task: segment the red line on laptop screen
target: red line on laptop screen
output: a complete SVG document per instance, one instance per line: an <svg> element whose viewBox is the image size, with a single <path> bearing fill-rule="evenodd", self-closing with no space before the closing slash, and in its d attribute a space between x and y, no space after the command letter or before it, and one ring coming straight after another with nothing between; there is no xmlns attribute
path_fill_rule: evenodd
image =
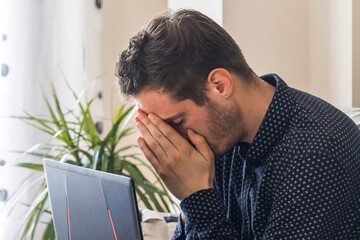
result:
<svg viewBox="0 0 360 240"><path fill-rule="evenodd" d="M109 218L112 226L113 232L115 239L116 240L117 240L117 238L115 230L112 219L111 214L109 208L108 210Z"/></svg>
<svg viewBox="0 0 360 240"><path fill-rule="evenodd" d="M69 206L68 197L66 197L67 205L67 212L68 224L69 236L69 240L71 240L71 236L70 225L69 210Z"/></svg>

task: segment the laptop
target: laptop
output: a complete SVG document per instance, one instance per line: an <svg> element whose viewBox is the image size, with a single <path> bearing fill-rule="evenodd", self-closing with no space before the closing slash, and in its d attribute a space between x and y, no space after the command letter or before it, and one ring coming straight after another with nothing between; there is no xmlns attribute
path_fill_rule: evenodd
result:
<svg viewBox="0 0 360 240"><path fill-rule="evenodd" d="M56 236L60 240L80 240L84 239L91 240L115 240L143 240L134 184L133 180L127 177L85 168L49 159L44 159L43 162L50 200Z"/></svg>

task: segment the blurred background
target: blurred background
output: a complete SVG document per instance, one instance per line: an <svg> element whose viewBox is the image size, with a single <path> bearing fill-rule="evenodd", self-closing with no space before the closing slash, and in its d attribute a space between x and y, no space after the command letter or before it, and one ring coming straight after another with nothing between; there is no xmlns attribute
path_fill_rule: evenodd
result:
<svg viewBox="0 0 360 240"><path fill-rule="evenodd" d="M104 117L111 115L111 99L123 102L128 100L119 96L117 84L114 75L114 65L120 52L127 47L129 38L148 20L165 9L193 8L198 10L212 18L226 29L239 45L249 64L258 75L277 73L289 85L317 96L340 108L360 107L360 0L173 0L56 0L51 1L37 0L0 0L0 65L1 69L0 82L0 239L13 239L18 223L23 217L26 210L26 205L19 205L9 217L4 210L4 203L18 188L34 184L30 181L22 181L31 173L24 169L10 167L17 161L18 155L13 151L24 151L49 137L19 120L8 118L15 115L23 115L23 110L35 115L44 116L47 108L42 96L42 89L48 89L50 80L54 84L62 103L70 107L74 104L63 78L65 77L74 90L78 92L85 88L90 96L96 96L93 107L96 117L96 125L100 134L110 126ZM30 200L34 193L28 191L23 197ZM136 133L127 140L135 143Z"/></svg>

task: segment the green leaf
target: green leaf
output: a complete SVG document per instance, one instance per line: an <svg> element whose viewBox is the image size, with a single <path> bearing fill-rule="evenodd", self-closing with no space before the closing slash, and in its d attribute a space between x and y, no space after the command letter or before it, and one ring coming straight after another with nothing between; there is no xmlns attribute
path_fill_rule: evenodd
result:
<svg viewBox="0 0 360 240"><path fill-rule="evenodd" d="M132 129L133 131L133 127L129 127L129 128L122 130L124 131L119 131L118 138L117 136L117 141L120 141L122 138L131 134L135 132L131 132Z"/></svg>
<svg viewBox="0 0 360 240"><path fill-rule="evenodd" d="M56 116L50 104L49 103L49 102L44 93L43 92L43 97L45 101L50 114L52 118L54 123L57 127L58 130L62 129L61 125L60 125L59 121Z"/></svg>
<svg viewBox="0 0 360 240"><path fill-rule="evenodd" d="M74 149L75 147L69 132L67 124L67 121L66 121L58 99L55 89L53 85L50 86L52 86L52 90L56 106L57 112L58 113L60 117L60 121L62 125L64 130L62 136L63 134L64 139L70 147ZM73 154L75 156L76 160L80 165L81 163L81 161L77 153L77 151L74 151Z"/></svg>
<svg viewBox="0 0 360 240"><path fill-rule="evenodd" d="M160 194L158 195L162 195L166 194L164 193L155 187L150 185L147 185L143 183L145 178L144 177L140 170L134 165L130 163L126 162L123 162L124 167L130 174L133 179L134 177L135 182L137 185L142 187L155 205L157 210L163 212L164 210L159 203L157 199L154 194L155 193Z"/></svg>
<svg viewBox="0 0 360 240"><path fill-rule="evenodd" d="M119 149L115 152L115 155L118 155L120 152L128 150L132 148L137 147L137 145L131 144L132 145L128 145L123 147Z"/></svg>
<svg viewBox="0 0 360 240"><path fill-rule="evenodd" d="M45 203L46 203L48 198L48 194L46 194L44 198L39 204L39 208L35 221L33 225L34 225L32 231L31 239L34 239L34 235L37 228L37 226L40 220L41 215L43 214L44 210Z"/></svg>
<svg viewBox="0 0 360 240"><path fill-rule="evenodd" d="M46 122L28 113L24 110L23 110L25 114L29 117L29 119L37 122L41 125L47 129L51 131L53 131L53 129L45 123Z"/></svg>
<svg viewBox="0 0 360 240"><path fill-rule="evenodd" d="M164 192L156 187L152 185L148 182L145 183L139 182L136 184L140 187L141 187L148 192L156 193L160 195L160 196L162 195L166 195L165 192Z"/></svg>
<svg viewBox="0 0 360 240"><path fill-rule="evenodd" d="M37 176L38 175L30 175L28 176L22 180L18 186L21 186L17 188L16 188L14 192L10 195L6 201L6 203L9 203L15 196L19 196L13 201L16 203L21 199L24 194L28 192L32 187L33 186L39 182L44 179L44 176L39 177L34 180L31 180L31 178L33 178ZM24 188L21 188L26 181L30 182L30 185L25 185L28 187ZM9 210L8 216L10 215L13 209L16 205L16 204L11 208Z"/></svg>
<svg viewBox="0 0 360 240"><path fill-rule="evenodd" d="M142 182L144 179L144 177L140 171L132 164L130 162L122 161L122 164L125 170L130 173L131 177L134 179L135 183L140 182Z"/></svg>
<svg viewBox="0 0 360 240"><path fill-rule="evenodd" d="M34 218L36 213L36 209L32 209L34 210L32 211L28 222L26 222L26 224L21 236L21 239L25 239L25 235L28 233L32 223L33 223L33 218Z"/></svg>
<svg viewBox="0 0 360 240"><path fill-rule="evenodd" d="M161 186L162 190L168 195L168 198L173 207L179 209L179 207L171 198L166 187L165 186L162 182L161 180L155 172L152 167L143 160L137 157L136 155L132 154L127 156L128 157L129 157L140 162L144 166L149 170L150 170L153 175L157 180L157 181Z"/></svg>
<svg viewBox="0 0 360 240"><path fill-rule="evenodd" d="M69 159L66 158L70 156L74 154L73 153L78 151L78 148L74 148L72 149L71 149L62 154L62 155L59 161L61 162L65 162L69 160ZM78 159L76 159L77 165L81 165L81 163L80 158L78 162Z"/></svg>
<svg viewBox="0 0 360 240"><path fill-rule="evenodd" d="M102 165L101 171L107 172L108 166L108 158L106 154L102 156L101 163L101 167Z"/></svg>
<svg viewBox="0 0 360 240"><path fill-rule="evenodd" d="M159 203L159 202L155 196L153 192L146 191L147 194L155 205L155 206L157 210L157 211L164 212L164 210Z"/></svg>
<svg viewBox="0 0 360 240"><path fill-rule="evenodd" d="M167 212L171 212L167 202L165 200L163 196L161 195L159 195L160 198L162 202L164 207L166 208Z"/></svg>
<svg viewBox="0 0 360 240"><path fill-rule="evenodd" d="M35 120L31 117L27 116L9 116L8 118L12 119L23 120L33 121ZM54 130L54 128L50 126L53 125L55 125L55 122L54 121L50 119L46 119L39 117L37 118L44 123L49 124L48 126L52 129L48 129L50 130ZM68 121L68 124L72 124L76 125L79 123L72 121Z"/></svg>
<svg viewBox="0 0 360 240"><path fill-rule="evenodd" d="M47 225L42 237L42 240L56 239L54 237L55 233L53 224L53 220L52 218L48 224L47 222Z"/></svg>
<svg viewBox="0 0 360 240"><path fill-rule="evenodd" d="M48 191L46 187L35 199L30 206L28 211L24 218L23 223L19 226L25 226L23 232L22 238L24 237L26 233L28 233L30 228L33 223L33 218L34 218L36 213L39 208L39 206L43 200L47 195ZM29 219L27 222L25 221L28 219Z"/></svg>
<svg viewBox="0 0 360 240"><path fill-rule="evenodd" d="M99 157L101 151L101 147L100 146L96 146L94 149L93 159L92 160L93 164L92 168L95 169L96 169L98 163Z"/></svg>
<svg viewBox="0 0 360 240"><path fill-rule="evenodd" d="M116 121L117 123L117 120L123 115L121 115L125 107L125 105L122 105L119 110L118 109L115 113L115 117L113 123L114 125Z"/></svg>
<svg viewBox="0 0 360 240"><path fill-rule="evenodd" d="M53 155L49 155L45 153L28 152L21 151L7 151L13 153L17 153L29 155L34 156L41 158L54 158L54 156Z"/></svg>
<svg viewBox="0 0 360 240"><path fill-rule="evenodd" d="M127 112L124 113L124 117L127 116L127 117L124 121L120 129L120 133L121 133L125 130L124 129L128 124L128 123L134 114L137 110L137 106L136 108L134 104L133 106L130 107Z"/></svg>
<svg viewBox="0 0 360 240"><path fill-rule="evenodd" d="M72 93L75 99L78 100L78 96L77 95L70 85L66 77L62 68L60 67L59 66L60 70L60 71L65 82L67 87L68 87L68 88Z"/></svg>
<svg viewBox="0 0 360 240"><path fill-rule="evenodd" d="M65 139L62 137L61 136L65 130L66 129L59 129L57 132L53 133L53 137L55 140L55 138L60 140L61 141L65 141L63 142L67 143Z"/></svg>
<svg viewBox="0 0 360 240"><path fill-rule="evenodd" d="M92 102L94 99L87 104L87 107L85 111L82 107L83 122L82 120L81 125L81 127L80 128L85 130L85 134L90 138L90 143L91 141L92 146L94 146L98 145L99 141L99 135L97 131L93 120L90 111L90 106Z"/></svg>
<svg viewBox="0 0 360 240"><path fill-rule="evenodd" d="M79 148L79 152L83 153L89 160L90 162L93 158L92 155L87 152L87 151L80 149Z"/></svg>
<svg viewBox="0 0 360 240"><path fill-rule="evenodd" d="M42 164L26 163L19 163L14 166L22 167L34 170L40 171L44 171L43 166Z"/></svg>
<svg viewBox="0 0 360 240"><path fill-rule="evenodd" d="M38 126L27 121L24 121L25 123L41 131L50 134L48 135L52 135L55 133L50 131L49 131L44 128L42 128Z"/></svg>
<svg viewBox="0 0 360 240"><path fill-rule="evenodd" d="M102 143L102 147L104 147L108 142L111 138L115 138L119 125L121 122L126 116L134 107L135 106L132 106L129 108L117 119L112 128L108 134L105 138Z"/></svg>
<svg viewBox="0 0 360 240"><path fill-rule="evenodd" d="M148 209L153 210L153 208L146 197L141 191L138 187L135 187L136 192L138 196L139 196L141 200L145 205Z"/></svg>

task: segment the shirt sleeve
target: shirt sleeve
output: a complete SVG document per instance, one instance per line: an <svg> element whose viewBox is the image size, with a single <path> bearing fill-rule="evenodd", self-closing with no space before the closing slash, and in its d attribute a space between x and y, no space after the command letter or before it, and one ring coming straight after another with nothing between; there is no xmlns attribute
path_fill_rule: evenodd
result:
<svg viewBox="0 0 360 240"><path fill-rule="evenodd" d="M185 240L186 238L184 231L184 228L182 224L181 217L179 214L178 221L178 222L174 232L172 236L171 240Z"/></svg>
<svg viewBox="0 0 360 240"><path fill-rule="evenodd" d="M182 210L185 218L185 228L182 226L180 218L172 239L177 240L185 239L189 240L196 239L209 239L234 240L239 239L238 233L232 223L227 217L225 207L221 199L221 196L217 193L215 189L211 188L212 189L199 190L186 198L179 204Z"/></svg>

